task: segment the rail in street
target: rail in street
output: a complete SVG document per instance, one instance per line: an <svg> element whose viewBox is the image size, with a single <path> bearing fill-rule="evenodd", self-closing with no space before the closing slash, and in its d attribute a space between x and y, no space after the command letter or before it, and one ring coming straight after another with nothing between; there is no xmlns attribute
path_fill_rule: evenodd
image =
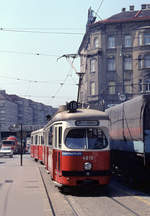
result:
<svg viewBox="0 0 150 216"><path fill-rule="evenodd" d="M29 155L23 155L23 165L21 168L19 161L19 156L15 154L14 158L0 158L0 171L1 175L0 180L0 215L5 216L19 216L20 214L23 216L30 210L30 215L43 216L94 216L102 216L148 216L150 212L150 198L149 193L144 193L127 186L118 181L113 179L107 188L101 187L82 187L64 191L57 188L42 164L31 159ZM17 202L18 209L14 210ZM32 196L32 202L30 198L28 198Z"/></svg>

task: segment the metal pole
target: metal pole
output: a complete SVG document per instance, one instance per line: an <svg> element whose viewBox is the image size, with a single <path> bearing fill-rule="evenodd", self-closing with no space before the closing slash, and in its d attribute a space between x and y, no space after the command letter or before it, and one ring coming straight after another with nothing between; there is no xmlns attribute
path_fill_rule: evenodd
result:
<svg viewBox="0 0 150 216"><path fill-rule="evenodd" d="M21 140L21 144L20 157L20 164L22 167L22 160L23 148L22 137L23 139L22 134L23 136L22 129L22 122L21 124L21 132L20 130L21 136L20 134Z"/></svg>
<svg viewBox="0 0 150 216"><path fill-rule="evenodd" d="M79 75L79 80L78 89L77 102L78 104L79 102L79 98L80 94L81 84L83 77L84 73L80 72L76 73Z"/></svg>

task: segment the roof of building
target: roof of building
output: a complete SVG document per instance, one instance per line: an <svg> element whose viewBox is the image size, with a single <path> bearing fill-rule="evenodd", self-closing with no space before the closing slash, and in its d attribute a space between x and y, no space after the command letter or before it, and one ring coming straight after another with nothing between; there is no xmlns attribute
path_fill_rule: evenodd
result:
<svg viewBox="0 0 150 216"><path fill-rule="evenodd" d="M85 33L78 51L79 54L81 50L84 42L87 39L88 35L88 34L91 30L91 28L101 24L103 25L107 24L120 23L134 22L139 21L144 21L149 20L150 22L150 4L143 4L145 5L141 5L141 10L134 10L134 6L129 6L133 8L128 11L127 12L125 8L124 7L120 13L115 14L108 18L107 19L98 21L88 25L87 30Z"/></svg>
<svg viewBox="0 0 150 216"><path fill-rule="evenodd" d="M133 19L138 18L150 16L150 10L148 9L149 10L145 10L131 11L123 11L120 13L114 15L107 19L108 20L121 20L135 18Z"/></svg>
<svg viewBox="0 0 150 216"><path fill-rule="evenodd" d="M108 18L104 20L99 21L93 24L100 23L107 23L120 22L135 21L150 20L150 9L142 9L140 10L134 10L136 11L132 10L128 11L123 10L123 11Z"/></svg>

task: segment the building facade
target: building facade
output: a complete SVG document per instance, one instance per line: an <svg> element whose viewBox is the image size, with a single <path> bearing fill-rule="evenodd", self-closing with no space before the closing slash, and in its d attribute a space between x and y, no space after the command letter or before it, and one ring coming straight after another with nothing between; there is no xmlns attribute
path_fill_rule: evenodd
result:
<svg viewBox="0 0 150 216"><path fill-rule="evenodd" d="M13 125L18 125L22 124L23 125L23 129L27 131L31 131L43 127L47 122L47 115L51 115L51 116L55 113L57 109L50 106L45 105L41 103L34 102L34 101L19 97L20 96L14 95L10 95L6 94L5 90L0 90L0 133L6 135L8 132L15 131L15 128L13 128Z"/></svg>
<svg viewBox="0 0 150 216"><path fill-rule="evenodd" d="M124 7L121 12L112 16L108 19L96 22L88 22L87 28L78 52L80 56L80 71L83 75L82 81L80 86L79 101L83 105L102 110L113 105L132 98L137 95L145 93L150 93L150 4L141 5L141 10L134 10L134 5L130 6L128 12Z"/></svg>

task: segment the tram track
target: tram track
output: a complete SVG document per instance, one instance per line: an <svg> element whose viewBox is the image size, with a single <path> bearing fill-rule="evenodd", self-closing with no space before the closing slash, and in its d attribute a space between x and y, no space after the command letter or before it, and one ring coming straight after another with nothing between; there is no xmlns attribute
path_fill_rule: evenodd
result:
<svg viewBox="0 0 150 216"><path fill-rule="evenodd" d="M43 168L39 167L41 177L46 193L49 204L51 210L52 216L66 215L69 216L80 216L80 212L79 214L76 209L75 209L70 201L65 194L59 193L58 190L58 188L57 190L53 184L51 188L52 189L54 189L50 191L49 188L51 180L44 177L46 177L50 178L50 176L45 172L44 172ZM60 202L64 202L62 201L65 200L65 204L63 209L61 212L61 206L59 206ZM55 195L56 192L58 197L59 194L59 200L60 199L58 203L56 201L57 197ZM55 193L54 191L55 189Z"/></svg>
<svg viewBox="0 0 150 216"><path fill-rule="evenodd" d="M122 207L131 213L132 213L132 216L143 216L134 211L130 208L119 201L114 198L110 196L109 198L119 205L120 206Z"/></svg>
<svg viewBox="0 0 150 216"><path fill-rule="evenodd" d="M55 211L53 206L52 201L49 195L45 181L43 175L42 176L42 172L39 166L39 169L41 177L44 187L47 197L50 207L52 215L52 216L56 216Z"/></svg>
<svg viewBox="0 0 150 216"><path fill-rule="evenodd" d="M110 184L112 189L112 191L114 191L118 192L124 196L125 197L129 197L130 201L131 199L131 198L135 201L133 202L138 202L141 207L143 203L143 207L145 204L150 207L150 202L149 195L138 190L136 190L120 184L121 183L116 182L115 184L114 182ZM134 208L133 207L129 207L130 203L129 201L129 204L127 205L125 205L124 202L119 201L118 198L120 197L116 198L111 195L109 193L107 196L116 203L128 211L132 213L132 215L138 216L142 216L144 215L142 211L142 213L137 212L138 209L139 211L139 208L136 209L136 211L132 209Z"/></svg>
<svg viewBox="0 0 150 216"><path fill-rule="evenodd" d="M68 204L71 208L73 212L74 216L80 216L75 209L68 198L66 198L68 197L64 195L64 199L68 202Z"/></svg>
<svg viewBox="0 0 150 216"><path fill-rule="evenodd" d="M132 209L132 208L129 207L129 205L123 204L125 203L118 200L119 198L120 197L116 198L109 194L109 191L105 191L107 192L103 192L104 199L110 200L108 206L113 204L110 203L115 202L113 203L117 204L117 209L124 208L127 213L127 215L138 216L143 216L143 214L140 214ZM101 203L101 199L99 196L100 192L98 192L97 195L97 197L95 193L96 200L97 199L99 199ZM89 203L90 203L94 197L95 196L91 197L89 195L88 202ZM87 215L86 213L85 215ZM86 196L85 197L86 199Z"/></svg>
<svg viewBox="0 0 150 216"><path fill-rule="evenodd" d="M126 215L135 216L143 216L148 214L144 212L139 208L141 207L144 209L150 209L150 200L146 200L147 195L138 191L131 190L125 187L124 189L120 189L121 185L119 187L114 186L114 182L110 184L109 189L108 188L105 190L101 189L96 193L91 196L90 193L88 198L87 199L87 194L83 194L80 196L85 197L87 205L88 207L88 203L95 202L95 198L96 199L100 202L103 202L104 199L108 201L106 201L108 204L108 208L113 205L112 203L118 204L117 205L117 212L120 208L124 212L126 212ZM82 205L79 200L79 203L78 200L78 195L74 202L78 207L82 206ZM90 211L89 214L85 212L84 216L85 215L87 215L91 216ZM114 214L107 214L110 215L117 215L116 213ZM98 211L102 210L100 206ZM136 208L135 209L135 204L138 207ZM70 198L72 202L72 198L70 196ZM121 195L116 195L119 193ZM125 215L123 214L125 213L121 214L119 215ZM100 215L98 214L93 214L96 215ZM78 204L76 202L77 200ZM93 209L94 211L94 206Z"/></svg>
<svg viewBox="0 0 150 216"><path fill-rule="evenodd" d="M44 167L39 167L40 172L47 196L50 208L53 216L65 215L70 216L84 216L99 215L114 216L112 215L119 216L123 215L134 216L142 216L147 215L146 211L149 212L150 210L150 200L142 193L135 191L124 186L117 182L111 182L107 189L101 190L101 187L97 190L84 192L76 190L70 193L64 191L63 193L58 191L58 188L55 187L53 182L50 179L50 175L48 175ZM113 207L113 212L109 212L109 208ZM144 209L144 212L141 210Z"/></svg>

